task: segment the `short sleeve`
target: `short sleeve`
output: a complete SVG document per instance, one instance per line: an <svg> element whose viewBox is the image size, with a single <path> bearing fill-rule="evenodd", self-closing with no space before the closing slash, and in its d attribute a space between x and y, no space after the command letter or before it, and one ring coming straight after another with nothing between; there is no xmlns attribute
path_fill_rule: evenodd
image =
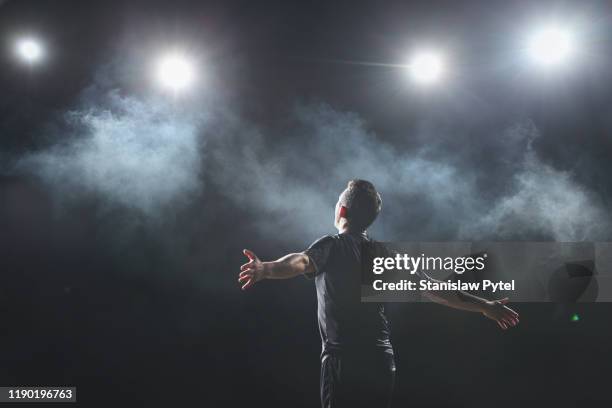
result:
<svg viewBox="0 0 612 408"><path fill-rule="evenodd" d="M320 238L308 247L303 253L309 257L310 262L312 262L314 267L314 272L304 274L305 277L310 279L323 272L330 256L331 250L335 241L333 237L329 235L327 235Z"/></svg>
<svg viewBox="0 0 612 408"><path fill-rule="evenodd" d="M423 271L422 268L418 268L418 269L414 271L414 275L415 275L422 279L430 281L433 279ZM397 250L391 249L390 249L385 246L386 255L384 256L395 258L397 254L398 255L400 254Z"/></svg>
<svg viewBox="0 0 612 408"><path fill-rule="evenodd" d="M432 281L432 278L423 271L422 268L418 268L412 273L407 273L395 271L395 280L404 279L415 283L418 290L409 292L406 293L405 299L409 299L414 302L418 301L422 301L423 297L423 292L420 288L419 280ZM387 256L394 258L398 255L402 255L397 250L391 249L385 247L387 252Z"/></svg>

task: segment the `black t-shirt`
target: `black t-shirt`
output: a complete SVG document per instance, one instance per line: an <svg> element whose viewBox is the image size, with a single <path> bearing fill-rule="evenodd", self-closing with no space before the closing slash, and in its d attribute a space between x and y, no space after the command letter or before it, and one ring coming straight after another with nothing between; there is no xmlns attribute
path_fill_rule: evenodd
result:
<svg viewBox="0 0 612 408"><path fill-rule="evenodd" d="M372 240L365 234L342 233L324 236L316 241L304 252L314 264L315 272L306 276L315 279L318 305L318 321L322 344L322 354L344 351L355 351L362 353L382 351L388 353L393 353L390 337L390 328L382 303L361 303L361 288L362 266L369 255L385 250L381 244Z"/></svg>

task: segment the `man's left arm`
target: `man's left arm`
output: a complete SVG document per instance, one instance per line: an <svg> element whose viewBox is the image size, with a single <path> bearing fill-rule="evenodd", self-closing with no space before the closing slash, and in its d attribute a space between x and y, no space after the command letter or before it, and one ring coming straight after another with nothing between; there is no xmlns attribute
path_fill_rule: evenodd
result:
<svg viewBox="0 0 612 408"><path fill-rule="evenodd" d="M464 310L481 313L488 318L494 320L503 330L516 326L519 322L519 314L505 305L509 302L509 298L505 298L497 300L488 300L471 294L461 290L449 291L425 291L424 295L431 300L437 303L454 308ZM440 281L430 278L428 279L433 282L440 282Z"/></svg>

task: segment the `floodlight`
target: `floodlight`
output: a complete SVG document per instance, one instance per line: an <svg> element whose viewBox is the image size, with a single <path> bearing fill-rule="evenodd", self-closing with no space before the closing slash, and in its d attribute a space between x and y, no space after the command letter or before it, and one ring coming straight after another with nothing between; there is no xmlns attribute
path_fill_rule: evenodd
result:
<svg viewBox="0 0 612 408"><path fill-rule="evenodd" d="M16 44L16 52L19 57L29 64L35 63L41 59L43 55L43 49L41 43L35 39L31 38L26 38L19 40Z"/></svg>
<svg viewBox="0 0 612 408"><path fill-rule="evenodd" d="M440 55L434 52L422 52L417 54L413 57L408 65L413 80L420 83L432 83L438 81L442 75L443 71L443 61Z"/></svg>
<svg viewBox="0 0 612 408"><path fill-rule="evenodd" d="M567 60L574 50L574 39L572 33L568 30L558 27L550 26L541 29L535 33L530 37L527 50L531 59L538 64L542 66L551 66L561 64Z"/></svg>
<svg viewBox="0 0 612 408"><path fill-rule="evenodd" d="M183 90L193 83L195 79L195 70L193 64L185 57L179 54L170 54L161 58L158 62L157 71L157 79L160 81L161 85L174 91L178 91Z"/></svg>

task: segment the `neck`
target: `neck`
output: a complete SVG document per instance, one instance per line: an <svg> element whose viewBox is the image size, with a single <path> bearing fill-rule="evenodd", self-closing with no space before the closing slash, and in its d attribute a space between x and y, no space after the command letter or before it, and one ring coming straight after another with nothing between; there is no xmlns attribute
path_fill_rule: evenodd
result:
<svg viewBox="0 0 612 408"><path fill-rule="evenodd" d="M345 224L338 228L340 234L347 233L363 234L366 232L364 231L358 231L351 229L349 225L345 223Z"/></svg>

